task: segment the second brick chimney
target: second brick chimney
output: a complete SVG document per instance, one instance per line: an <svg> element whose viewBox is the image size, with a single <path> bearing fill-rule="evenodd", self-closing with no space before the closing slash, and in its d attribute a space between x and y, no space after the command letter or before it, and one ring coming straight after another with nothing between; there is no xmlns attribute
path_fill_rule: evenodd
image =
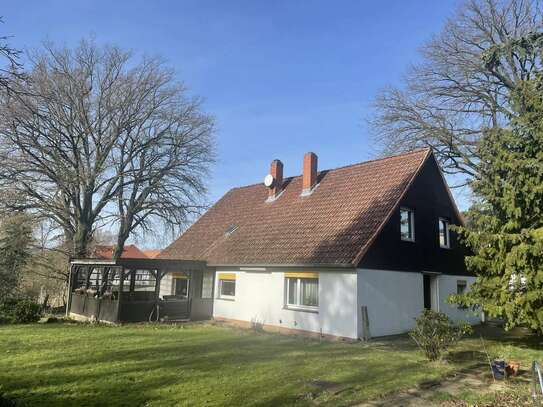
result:
<svg viewBox="0 0 543 407"><path fill-rule="evenodd" d="M317 183L317 170L318 158L316 154L312 152L309 152L304 155L303 168L303 178L302 195L309 195Z"/></svg>
<svg viewBox="0 0 543 407"><path fill-rule="evenodd" d="M281 192L283 181L283 164L280 160L276 159L271 162L270 174L273 178L273 183L269 190L269 199L276 199Z"/></svg>

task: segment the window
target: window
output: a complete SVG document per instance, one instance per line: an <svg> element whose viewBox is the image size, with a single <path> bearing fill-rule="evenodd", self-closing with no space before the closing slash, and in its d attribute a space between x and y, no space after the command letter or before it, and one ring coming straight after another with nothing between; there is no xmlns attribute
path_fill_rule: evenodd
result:
<svg viewBox="0 0 543 407"><path fill-rule="evenodd" d="M203 274L202 283L201 298L206 299L212 298L213 294L213 285L214 273L211 271L204 271Z"/></svg>
<svg viewBox="0 0 543 407"><path fill-rule="evenodd" d="M172 294L180 298L188 298L189 288L189 280L188 278L176 277L178 278L173 278L172 290Z"/></svg>
<svg viewBox="0 0 543 407"><path fill-rule="evenodd" d="M219 273L219 298L228 299L234 299L235 295L236 285L236 273Z"/></svg>
<svg viewBox="0 0 543 407"><path fill-rule="evenodd" d="M318 309L318 273L285 273L286 295L286 306L290 308L313 309Z"/></svg>
<svg viewBox="0 0 543 407"><path fill-rule="evenodd" d="M467 282L464 280L457 280L457 295L461 295L465 293L467 288ZM458 305L458 309L463 310L467 308L467 307L460 305Z"/></svg>
<svg viewBox="0 0 543 407"><path fill-rule="evenodd" d="M235 280L220 280L220 297L234 297L235 295Z"/></svg>
<svg viewBox="0 0 543 407"><path fill-rule="evenodd" d="M405 241L415 241L414 218L414 211L410 209L402 208L400 210L400 225L401 239Z"/></svg>
<svg viewBox="0 0 543 407"><path fill-rule="evenodd" d="M225 236L228 236L235 232L238 228L238 225L236 224L231 224L227 229L225 232Z"/></svg>
<svg viewBox="0 0 543 407"><path fill-rule="evenodd" d="M439 218L439 239L440 247L445 248L450 248L450 241L449 226L449 222L447 219L443 218Z"/></svg>
<svg viewBox="0 0 543 407"><path fill-rule="evenodd" d="M150 271L146 270L136 270L134 278L134 291L147 292L151 292L155 291L156 280L154 275Z"/></svg>
<svg viewBox="0 0 543 407"><path fill-rule="evenodd" d="M457 294L460 295L464 294L466 291L467 286L467 282L464 280L458 280L457 283Z"/></svg>
<svg viewBox="0 0 543 407"><path fill-rule="evenodd" d="M88 288L92 290L99 290L101 286L102 282L102 268L92 268L89 279L89 286Z"/></svg>

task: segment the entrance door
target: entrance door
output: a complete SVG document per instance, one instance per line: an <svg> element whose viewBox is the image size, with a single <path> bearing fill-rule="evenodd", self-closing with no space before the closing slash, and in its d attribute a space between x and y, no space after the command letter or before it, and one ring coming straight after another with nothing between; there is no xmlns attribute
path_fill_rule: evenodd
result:
<svg viewBox="0 0 543 407"><path fill-rule="evenodd" d="M424 308L427 309L432 309L432 299L431 278L433 278L429 275L425 274L423 276L423 286L424 304Z"/></svg>

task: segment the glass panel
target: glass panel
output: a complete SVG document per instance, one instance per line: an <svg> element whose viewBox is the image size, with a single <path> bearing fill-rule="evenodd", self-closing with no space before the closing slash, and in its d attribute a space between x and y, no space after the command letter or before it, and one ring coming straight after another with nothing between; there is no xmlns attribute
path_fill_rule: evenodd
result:
<svg viewBox="0 0 543 407"><path fill-rule="evenodd" d="M439 236L440 246L447 247L448 247L449 243L448 228L448 223L445 219L440 219L439 224Z"/></svg>
<svg viewBox="0 0 543 407"><path fill-rule="evenodd" d="M80 267L77 273L77 281L75 287L76 288L86 288L88 272L88 268L86 267Z"/></svg>
<svg viewBox="0 0 543 407"><path fill-rule="evenodd" d="M188 284L189 280L187 279L181 278L178 278L174 279L175 286L174 287L174 295L178 296L179 297L184 297L184 298L188 297Z"/></svg>
<svg viewBox="0 0 543 407"><path fill-rule="evenodd" d="M201 298L205 299L212 298L213 288L213 280L214 274L213 272L205 271L203 275L202 284L202 293Z"/></svg>
<svg viewBox="0 0 543 407"><path fill-rule="evenodd" d="M130 290L131 281L131 277L132 273L131 270L125 270L124 272L123 291L124 292L129 292Z"/></svg>
<svg viewBox="0 0 543 407"><path fill-rule="evenodd" d="M318 306L318 279L300 279L301 285L301 305L308 306Z"/></svg>
<svg viewBox="0 0 543 407"><path fill-rule="evenodd" d="M298 279L296 278L287 278L287 304L294 305L298 303L297 298L298 283Z"/></svg>
<svg viewBox="0 0 543 407"><path fill-rule="evenodd" d="M92 270L90 274L89 285L89 289L98 291L100 288L102 280L102 269L100 268L92 268Z"/></svg>
<svg viewBox="0 0 543 407"><path fill-rule="evenodd" d="M459 281L458 283L457 281L457 294L460 295L465 293L467 285L466 282Z"/></svg>
<svg viewBox="0 0 543 407"><path fill-rule="evenodd" d="M220 280L220 295L223 296L235 296L235 280Z"/></svg>
<svg viewBox="0 0 543 407"><path fill-rule="evenodd" d="M120 286L120 269L116 267L110 268L107 272L106 278L105 285L101 290L103 290L103 298L117 299Z"/></svg>
<svg viewBox="0 0 543 407"><path fill-rule="evenodd" d="M401 238L405 240L413 240L413 232L412 228L413 220L413 212L409 210L405 209L401 209L400 214L400 224Z"/></svg>
<svg viewBox="0 0 543 407"><path fill-rule="evenodd" d="M150 292L155 290L156 279L150 271L146 270L136 270L134 291L138 292Z"/></svg>

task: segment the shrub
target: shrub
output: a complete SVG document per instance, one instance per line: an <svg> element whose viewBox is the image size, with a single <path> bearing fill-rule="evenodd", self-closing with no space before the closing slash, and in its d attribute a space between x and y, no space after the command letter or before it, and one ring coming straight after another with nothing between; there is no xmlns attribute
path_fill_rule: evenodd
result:
<svg viewBox="0 0 543 407"><path fill-rule="evenodd" d="M444 313L437 312L430 310L424 310L416 320L416 326L409 334L428 359L432 361L440 359L444 351L451 346L458 342L463 336L472 332L472 328L467 322L463 321L458 324L454 324Z"/></svg>
<svg viewBox="0 0 543 407"><path fill-rule="evenodd" d="M28 299L18 299L12 298L3 300L0 304L0 323L28 323L37 322L41 316L41 309L40 305Z"/></svg>
<svg viewBox="0 0 543 407"><path fill-rule="evenodd" d="M9 398L4 394L0 391L0 407L16 407L17 405L17 403Z"/></svg>

